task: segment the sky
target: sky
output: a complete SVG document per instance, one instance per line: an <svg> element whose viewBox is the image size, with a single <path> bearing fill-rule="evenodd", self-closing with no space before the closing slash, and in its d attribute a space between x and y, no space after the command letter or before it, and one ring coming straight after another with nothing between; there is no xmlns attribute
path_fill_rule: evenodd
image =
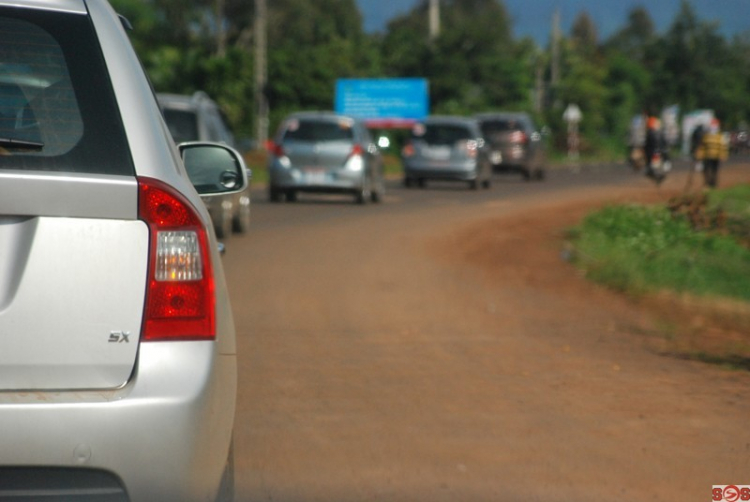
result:
<svg viewBox="0 0 750 502"><path fill-rule="evenodd" d="M509 12L513 21L514 35L518 38L529 36L543 47L548 43L554 9L560 9L563 32L567 34L578 13L585 10L593 20L598 28L600 39L604 39L622 27L626 22L628 14L632 8L643 5L647 8L658 31L662 32L668 28L679 10L681 0L504 0L504 4ZM719 31L727 37L750 30L750 0L691 0L691 5L702 20L719 22ZM356 0L364 19L365 30L369 32L384 31L389 19L411 10L421 0ZM443 26L448 21L442 20Z"/></svg>

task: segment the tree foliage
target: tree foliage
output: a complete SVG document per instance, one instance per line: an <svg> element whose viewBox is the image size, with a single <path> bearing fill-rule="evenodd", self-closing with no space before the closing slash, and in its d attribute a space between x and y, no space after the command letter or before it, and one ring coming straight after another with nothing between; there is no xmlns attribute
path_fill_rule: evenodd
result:
<svg viewBox="0 0 750 502"><path fill-rule="evenodd" d="M361 15L354 0L268 0L268 84L265 90L272 112L272 125L291 110L332 109L336 79L359 77L421 77L429 80L432 112L461 114L500 109L536 110L531 92L539 85L539 75L549 81L549 69L538 74L541 63L548 68L552 61L552 48L541 49L531 39L518 40L513 34L512 20L502 0L440 0L441 31L431 40L428 31L428 0L421 0L415 7L390 21L383 33L365 34ZM686 112L697 108L712 108L727 126L750 120L750 34L726 40L716 24L700 20L688 0L682 0L678 13L664 34L658 34L645 7L631 9L621 28L603 41L593 20L585 11L578 14L560 46L560 80L554 89L547 84L542 121L560 127L562 109L572 101L580 106L585 118L580 128L591 144L605 137L623 137L630 117L646 109L654 111L676 103ZM247 0L112 0L113 5L133 23L131 38L157 91L183 93L205 90L221 105L237 133L250 135L254 126L254 2Z"/></svg>

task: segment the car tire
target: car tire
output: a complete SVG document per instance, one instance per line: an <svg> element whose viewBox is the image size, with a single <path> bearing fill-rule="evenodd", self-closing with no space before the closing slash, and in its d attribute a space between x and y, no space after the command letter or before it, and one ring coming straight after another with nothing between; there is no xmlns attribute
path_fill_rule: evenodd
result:
<svg viewBox="0 0 750 502"><path fill-rule="evenodd" d="M545 179L546 173L544 169L542 168L538 168L534 173L534 179L537 181L541 181Z"/></svg>
<svg viewBox="0 0 750 502"><path fill-rule="evenodd" d="M218 221L214 221L214 228L217 239L224 239L228 238L231 234L232 230L232 216L231 207L222 206L219 217Z"/></svg>
<svg viewBox="0 0 750 502"><path fill-rule="evenodd" d="M414 179L410 177L405 177L403 180L403 185L407 188L412 188L414 185Z"/></svg>
<svg viewBox="0 0 750 502"><path fill-rule="evenodd" d="M269 201L273 203L278 203L283 202L283 192L277 188L273 186L269 185Z"/></svg>
<svg viewBox="0 0 750 502"><path fill-rule="evenodd" d="M482 188L487 189L489 189L491 186L491 178L489 177L482 181Z"/></svg>
<svg viewBox="0 0 750 502"><path fill-rule="evenodd" d="M381 179L378 184L377 190L373 190L371 195L371 199L373 203L379 203L383 201L386 189L385 188L385 181Z"/></svg>
<svg viewBox="0 0 750 502"><path fill-rule="evenodd" d="M425 178L419 178L417 181L417 186L420 188L424 188L427 186L427 182Z"/></svg>
<svg viewBox="0 0 750 502"><path fill-rule="evenodd" d="M477 190L480 188L481 184L480 180L478 177L470 181L469 182L469 188L472 190Z"/></svg>
<svg viewBox="0 0 750 502"><path fill-rule="evenodd" d="M529 181L532 179L532 175L530 170L528 169L524 169L522 172L522 176L524 181Z"/></svg>
<svg viewBox="0 0 750 502"><path fill-rule="evenodd" d="M249 229L250 223L250 201L249 197L242 197L240 200L238 213L234 215L232 223L232 229L235 233L244 234Z"/></svg>
<svg viewBox="0 0 750 502"><path fill-rule="evenodd" d="M298 197L297 196L297 192L293 190L290 190L285 193L285 197L287 202L296 202Z"/></svg>
<svg viewBox="0 0 750 502"><path fill-rule="evenodd" d="M227 458L227 459L216 499L216 502L233 502L235 497L234 454L233 441L231 441Z"/></svg>
<svg viewBox="0 0 750 502"><path fill-rule="evenodd" d="M355 202L362 205L366 204L370 199L373 195L372 187L372 183L369 177L365 177L363 181L362 185L355 195Z"/></svg>

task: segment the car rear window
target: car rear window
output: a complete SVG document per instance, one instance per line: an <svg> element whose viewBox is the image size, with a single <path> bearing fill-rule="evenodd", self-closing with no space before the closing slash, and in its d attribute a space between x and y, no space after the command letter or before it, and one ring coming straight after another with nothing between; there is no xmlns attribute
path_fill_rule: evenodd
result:
<svg viewBox="0 0 750 502"><path fill-rule="evenodd" d="M525 125L520 120L512 119L504 119L502 120L497 120L483 121L480 125L483 135L488 136L500 132L523 130Z"/></svg>
<svg viewBox="0 0 750 502"><path fill-rule="evenodd" d="M88 17L80 14L2 7L0 11L0 169L116 174L133 174L134 170L111 84L93 28Z"/></svg>
<svg viewBox="0 0 750 502"><path fill-rule="evenodd" d="M473 139L473 135L471 131L468 127L460 125L436 124L428 124L423 127L415 127L412 132L412 138L423 140L429 144L438 145L452 145L459 141Z"/></svg>
<svg viewBox="0 0 750 502"><path fill-rule="evenodd" d="M198 124L197 115L194 111L186 110L177 110L168 108L164 108L163 113L166 123L175 142L179 143L199 140Z"/></svg>
<svg viewBox="0 0 750 502"><path fill-rule="evenodd" d="M296 141L316 142L335 141L352 141L354 135L353 128L354 124L353 120L343 119L336 121L301 119L289 119L285 125L285 131L283 135L283 140L287 141L291 140Z"/></svg>

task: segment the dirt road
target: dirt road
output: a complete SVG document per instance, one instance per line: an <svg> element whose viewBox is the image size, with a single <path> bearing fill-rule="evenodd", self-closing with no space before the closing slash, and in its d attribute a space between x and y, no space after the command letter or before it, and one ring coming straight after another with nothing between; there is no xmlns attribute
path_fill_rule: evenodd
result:
<svg viewBox="0 0 750 502"><path fill-rule="evenodd" d="M588 283L560 256L564 230L591 208L607 202L663 199L684 185L684 178L674 174L659 193L640 176L623 185L560 191L537 196L416 209L401 214L340 204L354 216L310 222L309 214L319 208L305 200L290 209L309 216L302 224L290 218L281 225L265 225L230 243L225 263L239 334L240 387L235 438L238 501L313 501L709 501L713 484L750 484L750 374L661 354L669 332L711 326L699 315L664 316L656 309ZM736 167L722 171L722 181L750 180L750 167ZM409 192L395 191L386 203L395 204ZM278 206L259 204L254 210L273 212Z"/></svg>

